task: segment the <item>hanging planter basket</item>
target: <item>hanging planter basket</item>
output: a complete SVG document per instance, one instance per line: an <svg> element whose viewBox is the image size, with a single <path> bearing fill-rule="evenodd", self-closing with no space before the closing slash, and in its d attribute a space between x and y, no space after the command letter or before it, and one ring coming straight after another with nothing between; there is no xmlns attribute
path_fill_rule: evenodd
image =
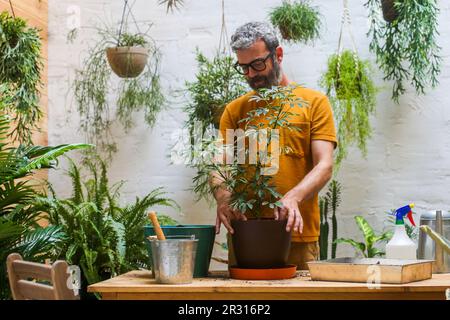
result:
<svg viewBox="0 0 450 320"><path fill-rule="evenodd" d="M134 78L140 75L146 66L149 55L149 49L142 47L132 47L126 46L124 47L113 47L107 48L106 52L108 61L111 68L118 77L125 78Z"/></svg>
<svg viewBox="0 0 450 320"><path fill-rule="evenodd" d="M390 23L394 21L398 18L399 14L394 5L395 2L399 0L381 0L382 9L383 15L384 20Z"/></svg>

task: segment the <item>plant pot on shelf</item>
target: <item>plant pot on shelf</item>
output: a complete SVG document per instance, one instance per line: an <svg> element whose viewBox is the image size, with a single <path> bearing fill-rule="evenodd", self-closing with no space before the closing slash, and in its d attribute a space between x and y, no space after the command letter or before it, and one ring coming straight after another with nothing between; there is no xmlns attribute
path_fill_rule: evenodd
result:
<svg viewBox="0 0 450 320"><path fill-rule="evenodd" d="M198 239L197 251L195 261L193 278L204 277L208 275L209 266L215 239L215 225L178 225L176 226L161 226L163 232L166 237L183 236L190 236L194 235L196 240ZM148 225L144 227L144 234L146 239L147 249L149 256L150 265L152 266L152 254L150 242L147 238L149 236L155 236L154 226Z"/></svg>
<svg viewBox="0 0 450 320"><path fill-rule="evenodd" d="M149 50L147 48L139 47L109 47L106 51L108 61L111 68L118 77L125 78L133 78L139 76L142 72L146 66L149 54Z"/></svg>
<svg viewBox="0 0 450 320"><path fill-rule="evenodd" d="M284 268L287 264L291 241L291 232L286 232L286 228L287 220L259 219L250 219L246 221L238 220L232 220L231 224L234 230L232 237L232 242L238 268L259 269Z"/></svg>
<svg viewBox="0 0 450 320"><path fill-rule="evenodd" d="M395 8L394 3L400 0L381 0L382 9L383 15L384 20L390 23L397 19L398 17L398 12Z"/></svg>

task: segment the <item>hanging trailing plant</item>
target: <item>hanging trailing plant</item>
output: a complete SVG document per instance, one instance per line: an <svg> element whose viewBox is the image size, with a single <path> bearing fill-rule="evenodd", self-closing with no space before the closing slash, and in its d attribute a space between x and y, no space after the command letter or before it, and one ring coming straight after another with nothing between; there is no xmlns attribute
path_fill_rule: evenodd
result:
<svg viewBox="0 0 450 320"><path fill-rule="evenodd" d="M353 52L346 50L339 54L334 54L329 58L327 70L320 80L320 84L326 91L334 110L334 114L338 129L338 149L335 162L337 169L346 156L350 145L356 143L364 156L367 154L367 141L371 134L372 130L369 119L370 114L374 113L376 105L376 96L377 90L370 76L370 66L368 61L363 61Z"/></svg>
<svg viewBox="0 0 450 320"><path fill-rule="evenodd" d="M405 81L409 81L414 88L417 94L424 94L426 86L436 87L438 83L438 76L441 70L442 59L439 54L441 49L436 42L439 9L436 0L393 1L393 8L385 4L385 16L390 22L384 21L381 12L380 0L368 0L365 5L369 10L369 17L371 25L367 36L371 37L370 50L376 54L377 63L383 72L385 80L394 80L392 95L393 100L398 103L399 97L405 93ZM391 10L395 10L392 15Z"/></svg>
<svg viewBox="0 0 450 320"><path fill-rule="evenodd" d="M289 42L307 43L313 41L319 37L322 25L320 12L317 7L311 6L310 1L306 0L302 0L298 1L283 1L282 5L275 8L269 14L271 23L280 31L283 39Z"/></svg>
<svg viewBox="0 0 450 320"><path fill-rule="evenodd" d="M97 28L99 38L94 46L89 49L87 57L83 61L83 69L77 71L74 83L74 92L76 104L81 118L81 130L86 133L88 141L97 145L111 157L113 153L118 151L111 132L111 127L117 120L124 128L126 133L133 127L132 114L143 110L145 121L151 128L154 124L157 115L162 108L165 102L160 83L159 68L160 53L154 42L147 32L134 34L130 33L119 34L108 28ZM111 77L111 72L105 52L109 47L119 45L127 47L139 45L149 53L149 57L145 64L143 72L138 76L133 78L121 78L118 82ZM116 107L114 117L113 103ZM127 72L127 65L125 65L125 72Z"/></svg>
<svg viewBox="0 0 450 320"><path fill-rule="evenodd" d="M17 141L24 144L32 144L31 140L32 132L38 128L38 123L42 115L39 105L40 90L42 86L40 77L43 66L41 55L41 47L42 45L38 29L34 28L28 26L25 20L11 16L7 11L0 13L0 83L5 87L4 91L0 97L7 113L13 116L13 128L8 134L13 141Z"/></svg>

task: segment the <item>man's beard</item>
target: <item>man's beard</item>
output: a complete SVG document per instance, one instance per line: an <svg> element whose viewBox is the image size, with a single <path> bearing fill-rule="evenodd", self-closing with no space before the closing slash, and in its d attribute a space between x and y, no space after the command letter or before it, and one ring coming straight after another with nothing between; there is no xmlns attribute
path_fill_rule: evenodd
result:
<svg viewBox="0 0 450 320"><path fill-rule="evenodd" d="M270 89L274 86L278 86L280 82L281 78L280 76L281 74L281 69L279 64L276 60L272 60L273 62L273 67L271 71L266 75L258 75L252 78L247 79L247 81L249 85L252 89L257 90L262 88L266 88Z"/></svg>

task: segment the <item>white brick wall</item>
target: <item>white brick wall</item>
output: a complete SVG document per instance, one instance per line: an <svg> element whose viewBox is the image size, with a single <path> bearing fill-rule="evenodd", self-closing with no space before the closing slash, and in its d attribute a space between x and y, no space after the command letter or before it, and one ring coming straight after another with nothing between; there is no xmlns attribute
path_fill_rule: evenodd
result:
<svg viewBox="0 0 450 320"><path fill-rule="evenodd" d="M450 44L450 2L440 1L441 8L439 41L444 59L439 87L425 96L417 97L410 89L397 106L390 99L391 85L383 82L379 70L374 74L376 82L384 87L378 98L377 113L372 119L374 130L373 138L368 142L368 160L363 159L356 148L351 149L338 177L343 186L343 200L339 215L339 236L356 237L359 233L353 220L355 214L364 214L379 231L383 227L385 219L384 211L415 201L417 212L439 208L448 209L448 197L450 189L450 97L448 93L450 86L450 66L449 62ZM116 134L119 150L111 164L110 181L127 180L123 192L124 200L130 200L162 185L182 207L181 215L171 209L164 211L184 223L215 224L215 208L210 208L204 203L194 203L192 194L188 191L193 172L181 166L170 166L166 157L170 133L181 128L186 116L180 112L183 104L172 98L173 102L166 111L160 114L157 126L152 130L146 127L139 115L135 117L137 125L127 136L119 130ZM90 38L95 33L88 28L104 17L109 21L120 20L122 1L90 0L49 0L49 144L80 142L84 139L78 131L78 117L69 86ZM185 0L185 6L178 12L166 15L165 8L158 6L156 0L138 0L133 10L138 20L150 20L154 23L152 35L162 49L162 77L165 94L181 88L185 80L193 80L196 71L195 48L199 47L203 52L211 56L218 44L221 26L221 1L203 1ZM313 48L301 45L285 46L284 69L290 78L309 87L318 88L317 82L326 65L327 57L336 50L342 9L342 1L316 1L324 17L326 30ZM266 19L269 9L281 3L274 0L226 0L226 17L229 36L240 25L248 21ZM366 36L368 25L364 0L350 1L354 32L360 56L374 61L374 56L368 52L369 41ZM74 5L80 7L82 28L73 44L67 44L67 8ZM62 195L68 195L71 190L66 177L62 178L63 170L50 171L50 180ZM354 254L346 245L340 245L337 255ZM223 230L218 240L225 239ZM68 165L63 161L61 167Z"/></svg>

